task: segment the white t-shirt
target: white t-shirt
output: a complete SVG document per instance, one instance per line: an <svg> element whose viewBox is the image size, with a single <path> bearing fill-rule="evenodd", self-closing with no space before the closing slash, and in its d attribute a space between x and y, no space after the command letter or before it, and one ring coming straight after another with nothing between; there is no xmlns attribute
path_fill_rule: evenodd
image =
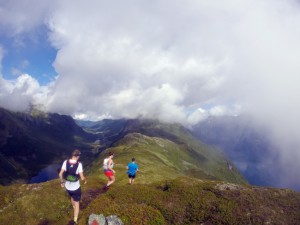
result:
<svg viewBox="0 0 300 225"><path fill-rule="evenodd" d="M75 182L65 181L65 188L70 191L74 191L77 190L80 186L80 182L79 180ZM78 174L84 171L83 170L82 164L83 163L79 162L76 172L76 174ZM61 169L65 171L67 170L67 160L65 160L63 164ZM69 159L70 163L76 163L76 160Z"/></svg>
<svg viewBox="0 0 300 225"><path fill-rule="evenodd" d="M109 158L105 158L103 162L103 169L106 170L108 169L108 164Z"/></svg>
<svg viewBox="0 0 300 225"><path fill-rule="evenodd" d="M108 163L110 159L111 158L105 158L103 162L103 168L104 170L108 170ZM112 169L114 165L113 164L112 162L110 166Z"/></svg>

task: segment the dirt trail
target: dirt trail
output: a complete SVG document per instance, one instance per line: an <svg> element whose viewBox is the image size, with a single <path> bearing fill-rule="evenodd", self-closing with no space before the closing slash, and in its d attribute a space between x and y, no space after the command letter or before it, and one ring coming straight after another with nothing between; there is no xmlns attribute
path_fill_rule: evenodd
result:
<svg viewBox="0 0 300 225"><path fill-rule="evenodd" d="M95 189L91 189L87 190L82 193L82 199L80 203L80 207L81 209L85 209L91 202L101 194L105 193L106 191L101 188L97 188Z"/></svg>

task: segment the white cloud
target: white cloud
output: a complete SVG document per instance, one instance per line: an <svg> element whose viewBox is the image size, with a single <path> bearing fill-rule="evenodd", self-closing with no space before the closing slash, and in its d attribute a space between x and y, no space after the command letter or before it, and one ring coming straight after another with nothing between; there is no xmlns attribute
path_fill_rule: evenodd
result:
<svg viewBox="0 0 300 225"><path fill-rule="evenodd" d="M188 118L188 123L192 125L195 124L196 124L201 121L205 119L209 116L209 113L207 112L208 111L201 108L199 108L195 110L188 116L187 120Z"/></svg>
<svg viewBox="0 0 300 225"><path fill-rule="evenodd" d="M1 0L0 11L0 31L5 31L6 35L16 37L16 35L22 34L24 32L30 32L34 30L38 26L43 25L45 18L51 10L53 5L54 5L55 1L39 0L40 1L32 0L25 0L27 1L19 0L14 1L6 0ZM15 39L20 45L24 43L20 43L21 39L17 38Z"/></svg>
<svg viewBox="0 0 300 225"><path fill-rule="evenodd" d="M0 43L0 75L1 77L2 67L2 60L4 56L4 51L2 46L1 45Z"/></svg>
<svg viewBox="0 0 300 225"><path fill-rule="evenodd" d="M50 38L59 51L54 65L60 76L56 84L55 94L50 105L51 109L66 112L78 111L88 107L103 113L99 104L106 106L105 111L117 116L154 115L164 117L162 113L152 113L148 111L164 111L168 108L173 109L167 119L182 120L183 108L192 104L204 102L209 100L223 83L225 79L224 74L232 66L232 62L219 41L213 42L214 37L208 44L203 42L214 36L217 28L207 33L206 28L212 25L201 19L207 16L213 18L204 12L193 9L195 2L190 0L188 4L182 5L178 2L166 12L161 11L161 6L159 2L150 3L150 13L148 3L142 2L126 3L119 3L117 7L106 2L90 1L90 5L66 7L65 3L61 3L59 9L55 11L49 22L52 32ZM166 99L157 97L152 106L148 108L149 104L139 103L140 107L132 107L132 101L139 102L149 102L149 96L138 92L152 90L167 83L181 95L182 100L178 102L173 102ZM115 97L124 95L124 93L136 93L130 101ZM121 110L113 110L115 104L123 106ZM89 97L89 103L79 104L73 102L81 102ZM60 101L70 95L73 101ZM122 10L125 6L127 8L126 16ZM87 10L93 17L84 15ZM187 12L178 15L182 10ZM112 102L110 96L115 96ZM220 46L222 51L217 51ZM88 9L82 11L82 7ZM82 20L76 20L79 16Z"/></svg>
<svg viewBox="0 0 300 225"><path fill-rule="evenodd" d="M0 77L0 105L5 108L12 110L20 111L27 110L30 104L41 104L46 101L47 97L48 87L41 87L37 81L27 74L23 74L16 79L17 80L8 81Z"/></svg>
<svg viewBox="0 0 300 225"><path fill-rule="evenodd" d="M226 114L226 110L228 110L223 106L215 106L209 110L210 115L215 116L222 116Z"/></svg>
<svg viewBox="0 0 300 225"><path fill-rule="evenodd" d="M85 115L90 118L117 117L154 117L169 121L190 123L199 121L208 114L236 114L236 105L269 127L276 143L281 146L282 164L293 165L294 170L300 169L297 163L292 163L294 159L300 160L298 148L283 148L292 142L294 146L300 147L299 129L297 125L300 121L300 107L298 101L300 93L298 88L300 65L298 61L300 57L300 9L298 1L288 0L241 1L237 0L212 1L202 1L188 0L184 2L176 0L158 1L114 1L92 0L86 2L65 0L67 1L34 1L36 7L32 7L22 1L5 1L0 10L0 29L10 32L12 36L24 32L30 32L45 23L49 30L49 40L58 51L54 64L58 77L49 87L41 87L27 76L12 83L1 79L1 96L9 97L16 106L21 99L21 105L32 100L44 102L49 110L74 115ZM1 105L9 106L1 98ZM212 107L203 111L208 104ZM191 114L190 108L197 109Z"/></svg>

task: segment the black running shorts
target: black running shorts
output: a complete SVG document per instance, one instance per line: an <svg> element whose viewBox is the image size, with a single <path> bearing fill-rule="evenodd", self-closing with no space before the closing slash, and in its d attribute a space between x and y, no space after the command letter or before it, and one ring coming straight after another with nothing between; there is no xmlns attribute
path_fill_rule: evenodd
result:
<svg viewBox="0 0 300 225"><path fill-rule="evenodd" d="M128 177L134 179L136 175L137 174L128 174Z"/></svg>
<svg viewBox="0 0 300 225"><path fill-rule="evenodd" d="M81 188L76 189L78 190L73 191L67 190L68 194L69 192L70 197L72 197L74 201L78 202L79 200L80 202L81 196Z"/></svg>

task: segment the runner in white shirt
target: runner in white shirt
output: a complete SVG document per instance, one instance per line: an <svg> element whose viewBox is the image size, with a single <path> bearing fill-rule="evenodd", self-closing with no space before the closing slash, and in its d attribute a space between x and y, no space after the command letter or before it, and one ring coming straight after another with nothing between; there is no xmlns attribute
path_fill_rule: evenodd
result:
<svg viewBox="0 0 300 225"><path fill-rule="evenodd" d="M103 162L103 167L105 176L109 179L108 180L107 184L102 188L107 191L109 189L110 185L114 183L115 181L115 173L116 173L113 168L114 164L113 160L114 154L113 152L109 152L108 154L108 158L105 158Z"/></svg>
<svg viewBox="0 0 300 225"><path fill-rule="evenodd" d="M83 174L83 169L82 164L78 160L81 154L79 150L74 150L72 154L72 158L68 160L65 160L60 171L59 175L61 182L61 187L65 187L71 198L71 202L73 206L74 210L74 223L77 224L80 206L79 208L79 202L81 198L81 190L79 178L86 184L86 179ZM66 176L65 174L65 181L63 176L65 172Z"/></svg>

